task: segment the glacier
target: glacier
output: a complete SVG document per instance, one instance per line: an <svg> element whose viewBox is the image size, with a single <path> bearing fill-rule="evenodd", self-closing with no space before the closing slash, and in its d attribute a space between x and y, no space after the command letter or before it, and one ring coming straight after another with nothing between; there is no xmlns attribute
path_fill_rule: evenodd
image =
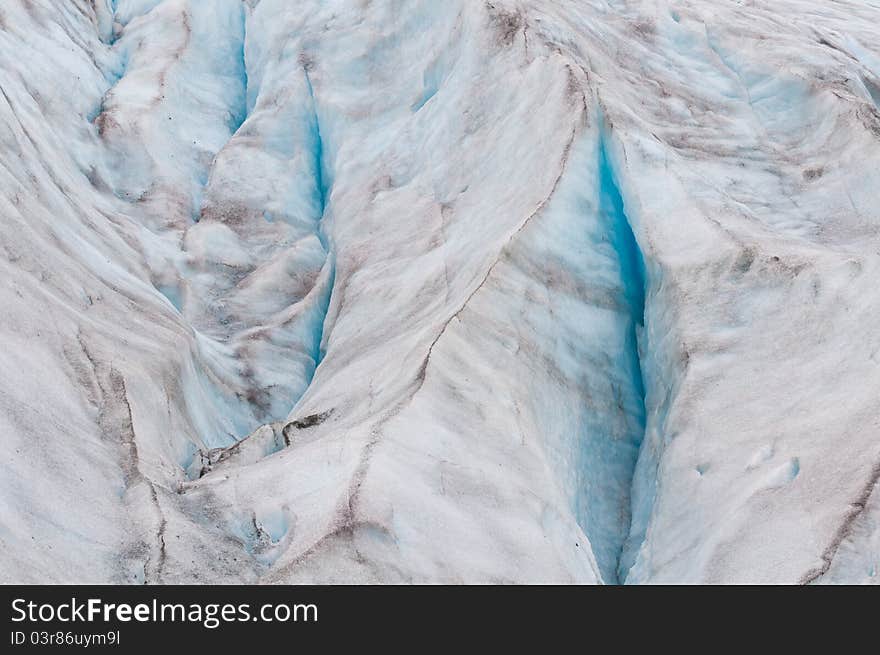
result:
<svg viewBox="0 0 880 655"><path fill-rule="evenodd" d="M880 583L880 194L880 3L875 0L370 0L4 0L0 12L0 570L2 583Z"/></svg>

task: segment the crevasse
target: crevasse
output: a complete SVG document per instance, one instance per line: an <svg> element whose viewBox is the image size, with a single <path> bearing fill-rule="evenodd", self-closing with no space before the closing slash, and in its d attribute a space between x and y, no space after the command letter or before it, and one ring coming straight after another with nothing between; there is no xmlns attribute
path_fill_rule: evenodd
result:
<svg viewBox="0 0 880 655"><path fill-rule="evenodd" d="M313 321L312 338L312 349L314 366L304 388L303 395L308 388L325 353L324 347L326 322L335 282L335 253L328 235L325 222L332 183L332 178L325 157L323 140L316 96L307 65L303 69L311 107L310 146L313 158L313 171L316 201L318 210L316 233L326 254L325 265L329 271L328 279L320 297Z"/></svg>
<svg viewBox="0 0 880 655"><path fill-rule="evenodd" d="M640 349L640 334L645 323L646 276L644 259L632 229L607 151L607 136L602 136L599 149L599 168L600 212L608 223L609 237L619 261L624 308L627 313L624 343L625 348L618 363L624 371L624 378L628 379L634 419L628 437L635 448L625 454L623 466L627 473L628 480L624 480L628 500L631 506L633 479L635 474L639 450L644 439L646 421L645 390ZM614 574L611 581L624 582L629 568L623 558L625 543L630 531L632 512L631 508L623 523L625 530L625 540L618 545Z"/></svg>

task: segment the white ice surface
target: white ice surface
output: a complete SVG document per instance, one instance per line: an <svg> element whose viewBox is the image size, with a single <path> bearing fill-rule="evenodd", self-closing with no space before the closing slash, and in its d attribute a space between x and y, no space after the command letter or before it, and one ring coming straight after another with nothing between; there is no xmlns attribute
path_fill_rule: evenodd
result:
<svg viewBox="0 0 880 655"><path fill-rule="evenodd" d="M880 2L789 0L406 0L4 0L0 19L0 582L879 582L880 561L880 107Z"/></svg>

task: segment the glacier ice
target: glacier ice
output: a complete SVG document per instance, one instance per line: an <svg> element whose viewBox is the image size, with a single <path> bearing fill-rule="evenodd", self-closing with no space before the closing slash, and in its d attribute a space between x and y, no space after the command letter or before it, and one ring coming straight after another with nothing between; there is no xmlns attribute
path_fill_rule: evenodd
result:
<svg viewBox="0 0 880 655"><path fill-rule="evenodd" d="M7 0L0 9L0 439L0 582L272 582L877 583L880 564L880 306L875 281L880 269L880 4L873 0L812 3L805 0L406 0Z"/></svg>

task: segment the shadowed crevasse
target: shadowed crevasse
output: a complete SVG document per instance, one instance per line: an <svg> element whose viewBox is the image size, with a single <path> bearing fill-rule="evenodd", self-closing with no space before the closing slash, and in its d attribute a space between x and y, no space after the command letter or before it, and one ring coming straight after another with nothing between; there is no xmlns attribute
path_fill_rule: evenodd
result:
<svg viewBox="0 0 880 655"><path fill-rule="evenodd" d="M646 424L645 389L639 345L639 336L645 321L646 274L643 256L633 232L607 148L607 138L603 136L599 145L598 179L600 220L604 223L618 265L620 302L625 334L621 336L623 349L612 364L617 367L621 386L617 391L619 412L623 415L624 435L614 429L615 417L607 417L607 456L618 460L609 466L614 485L606 489L611 495L600 500L603 509L613 512L617 509L618 528L609 532L590 517L596 510L586 513L585 527L593 543L593 548L604 579L607 583L623 583L631 565L624 557L624 548L628 549L632 522L633 482Z"/></svg>
<svg viewBox="0 0 880 655"><path fill-rule="evenodd" d="M306 84L312 108L310 131L311 142L310 146L313 159L314 190L317 209L317 235L326 254L325 266L329 271L328 281L319 299L312 330L312 355L314 367L305 387L304 395L310 385L315 373L325 354L322 346L325 334L325 325L334 287L336 269L335 254L326 230L326 216L332 182L326 159L316 96L309 72L309 64L305 64L304 71Z"/></svg>
<svg viewBox="0 0 880 655"><path fill-rule="evenodd" d="M240 9L240 48L237 49L236 58L237 69L236 74L240 81L241 87L241 106L237 108L236 112L231 118L230 132L233 136L247 119L252 108L249 102L249 76L246 55L247 31L247 12L243 4Z"/></svg>

